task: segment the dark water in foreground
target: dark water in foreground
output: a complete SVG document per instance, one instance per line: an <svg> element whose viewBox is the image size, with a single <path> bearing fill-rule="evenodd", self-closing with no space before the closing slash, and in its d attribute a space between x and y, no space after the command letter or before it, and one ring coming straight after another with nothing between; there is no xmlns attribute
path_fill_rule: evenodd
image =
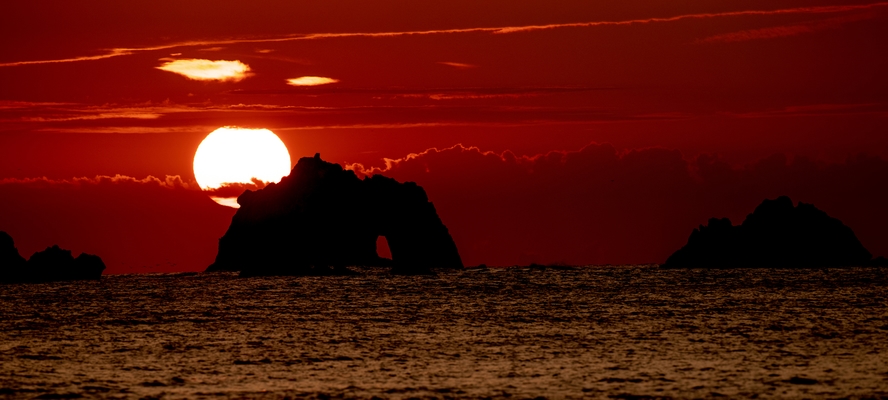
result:
<svg viewBox="0 0 888 400"><path fill-rule="evenodd" d="M800 398L888 396L888 269L671 271L643 268L564 271L492 270L442 273L436 276L392 276L368 269L363 276L238 279L231 274L105 276L101 282L87 282L0 286L0 396L57 398L61 395L108 398L293 397L473 398L477 397L516 398L543 396L551 398L654 396L689 398L725 396Z"/></svg>

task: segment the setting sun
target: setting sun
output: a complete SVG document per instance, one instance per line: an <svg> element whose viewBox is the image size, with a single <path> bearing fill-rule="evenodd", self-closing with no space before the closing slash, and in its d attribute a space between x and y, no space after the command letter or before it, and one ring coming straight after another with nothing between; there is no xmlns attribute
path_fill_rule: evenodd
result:
<svg viewBox="0 0 888 400"><path fill-rule="evenodd" d="M194 156L193 166L195 178L202 189L212 190L235 184L252 184L254 179L269 183L279 181L290 172L290 157L286 146L274 133L267 129L251 129L232 127L222 127L212 132L201 142ZM237 208L236 197L210 196L220 204Z"/></svg>

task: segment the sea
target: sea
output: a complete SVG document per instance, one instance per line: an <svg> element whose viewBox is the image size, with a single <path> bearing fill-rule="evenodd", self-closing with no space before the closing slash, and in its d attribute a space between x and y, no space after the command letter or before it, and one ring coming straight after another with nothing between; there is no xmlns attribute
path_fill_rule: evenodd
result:
<svg viewBox="0 0 888 400"><path fill-rule="evenodd" d="M425 276L391 275L383 269L361 269L355 276L239 278L231 273L207 273L107 275L95 281L0 286L0 398L124 398L128 399L283 398L439 399L460 398L524 399L613 398L888 398L888 268L799 269L662 270L652 266L575 268L497 268L439 272Z"/></svg>

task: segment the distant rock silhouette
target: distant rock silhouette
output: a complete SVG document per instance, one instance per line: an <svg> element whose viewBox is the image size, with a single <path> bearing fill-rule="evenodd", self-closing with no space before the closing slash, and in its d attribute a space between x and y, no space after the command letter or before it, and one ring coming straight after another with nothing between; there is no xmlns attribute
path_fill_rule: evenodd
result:
<svg viewBox="0 0 888 400"><path fill-rule="evenodd" d="M28 283L77 280L99 279L105 266L100 257L84 253L80 254L76 259L72 256L71 251L62 249L55 245L40 252L35 252L27 262L21 257L14 245L13 239L5 232L0 231L0 283Z"/></svg>
<svg viewBox="0 0 888 400"><path fill-rule="evenodd" d="M25 259L21 257L17 249L11 236L4 231L0 231L0 274L6 275L6 271L18 271L23 269L26 263Z"/></svg>
<svg viewBox="0 0 888 400"><path fill-rule="evenodd" d="M800 203L795 208L790 198L783 196L773 200L765 200L738 226L733 226L728 218L710 219L707 226L701 226L693 231L686 245L671 255L660 268L730 268L747 267L798 268L871 265L871 254L863 246L849 227L810 204Z"/></svg>
<svg viewBox="0 0 888 400"><path fill-rule="evenodd" d="M241 276L264 275L319 275L347 273L346 266L393 266L393 273L427 273L431 267L459 268L463 265L454 242L423 189L412 182L402 183L380 175L360 179L351 171L345 170L339 165L326 162L317 155L299 160L289 176L258 191L246 191L237 199L240 206L228 230L220 240L216 260L206 271L241 271ZM378 236L386 237L392 256L391 260L380 258L375 250Z"/></svg>

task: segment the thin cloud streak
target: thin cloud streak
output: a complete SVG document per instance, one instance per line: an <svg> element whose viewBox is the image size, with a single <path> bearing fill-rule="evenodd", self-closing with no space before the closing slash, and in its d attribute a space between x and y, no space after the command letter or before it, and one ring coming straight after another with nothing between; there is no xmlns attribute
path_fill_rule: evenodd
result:
<svg viewBox="0 0 888 400"><path fill-rule="evenodd" d="M697 41L700 43L724 43L741 42L753 40L771 39L801 35L838 27L847 23L866 20L874 18L873 14L868 14L826 19L822 21L757 29L751 30L746 30L711 36Z"/></svg>
<svg viewBox="0 0 888 400"><path fill-rule="evenodd" d="M670 17L659 17L618 21L600 21L502 27L487 27L391 32L360 32L297 34L271 38L192 41L181 42L164 45L136 48L112 48L105 54L59 59L21 61L0 63L0 67L9 67L42 64L93 61L129 55L139 52L165 50L182 47L211 46L257 43L289 42L294 41L362 37L368 38L476 33L509 34L515 33L566 28L576 28L629 25L672 22L687 20L747 16L757 16L803 14L828 14L870 9L888 6L888 2L880 2L867 4L805 7L773 10L754 10L689 14Z"/></svg>
<svg viewBox="0 0 888 400"><path fill-rule="evenodd" d="M450 62L444 62L442 61L437 63L440 64L460 69L468 69L477 68L477 65L467 64L468 63Z"/></svg>
<svg viewBox="0 0 888 400"><path fill-rule="evenodd" d="M888 6L888 2L881 2L862 5L832 6L803 7L799 8L772 10L754 10L713 13L688 14L671 17L640 19L620 21L587 22L579 23L555 24L502 28L493 32L499 34L523 32L561 28L578 27L611 26L642 24L665 22L674 22L684 20L747 16L764 16L788 14L827 14L869 9Z"/></svg>
<svg viewBox="0 0 888 400"><path fill-rule="evenodd" d="M76 103L54 102L38 102L20 101L16 101L2 100L0 103L0 110L16 110L29 109L37 107L54 107L61 106L76 105Z"/></svg>
<svg viewBox="0 0 888 400"><path fill-rule="evenodd" d="M192 125L194 126L174 127L139 127L135 126L105 127L86 127L64 128L47 128L35 129L34 132L50 132L54 133L87 134L152 134L175 133L205 133L210 132L219 127L216 125Z"/></svg>
<svg viewBox="0 0 888 400"><path fill-rule="evenodd" d="M490 121L462 121L405 123L351 124L323 125L280 127L273 128L276 131L330 130L359 129L406 129L452 127L475 127L508 128L535 126L550 126L583 125L607 123L620 123L640 121L689 119L694 117L681 115L650 115L628 115L624 116L614 115L603 115L599 118L576 119L568 120L544 119L529 119L516 122Z"/></svg>
<svg viewBox="0 0 888 400"><path fill-rule="evenodd" d="M69 179L50 179L46 177L28 178L19 179L13 178L6 178L0 179L0 185L52 186L61 185L73 186L130 183L155 185L163 188L172 189L184 189L197 191L201 190L195 181L187 181L179 175L167 175L162 179L150 175L142 179L118 174L114 176L106 175L98 175L92 178L86 177L77 177Z"/></svg>
<svg viewBox="0 0 888 400"><path fill-rule="evenodd" d="M273 95L291 94L302 95L309 94L313 95L324 94L371 94L377 96L388 95L405 97L425 97L434 95L449 96L463 95L468 96L481 96L494 95L498 96L525 95L539 95L578 92L609 90L621 89L617 87L594 87L586 86L564 87L542 87L522 87L500 88L468 87L413 89L403 89L383 87L320 87L309 91L305 88L299 89L236 89L229 92L230 94L243 95Z"/></svg>
<svg viewBox="0 0 888 400"><path fill-rule="evenodd" d="M888 104L876 103L870 103L868 104L819 104L811 105L791 106L776 110L741 113L726 113L726 115L738 118L763 118L786 117L815 117L838 116L877 116L888 117Z"/></svg>
<svg viewBox="0 0 888 400"><path fill-rule="evenodd" d="M88 115L68 117L26 117L22 118L22 121L29 122L54 122L77 121L85 121L111 119L130 119L151 120L161 118L163 114L155 113L148 113L134 112L132 113L104 113L93 115Z"/></svg>

